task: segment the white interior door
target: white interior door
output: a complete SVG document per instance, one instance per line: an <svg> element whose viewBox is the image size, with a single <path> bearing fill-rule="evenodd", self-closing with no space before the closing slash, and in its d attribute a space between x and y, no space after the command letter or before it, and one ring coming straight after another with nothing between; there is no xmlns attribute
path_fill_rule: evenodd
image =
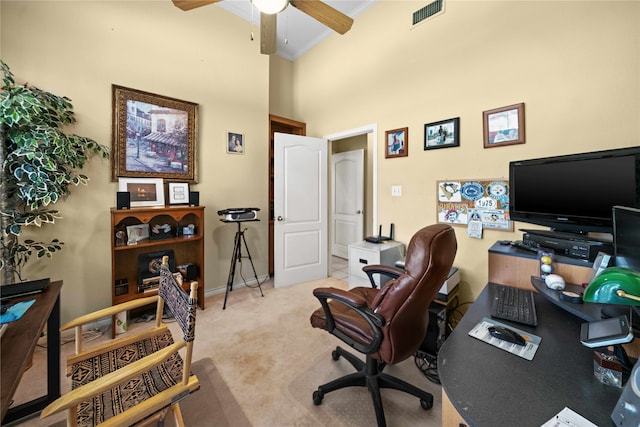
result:
<svg viewBox="0 0 640 427"><path fill-rule="evenodd" d="M289 134L274 133L274 288L325 278L328 274L328 227L327 223L328 141L324 139L298 136Z"/></svg>
<svg viewBox="0 0 640 427"><path fill-rule="evenodd" d="M363 226L364 222L363 208L364 204L364 149L334 154L332 158L332 225L331 230L332 240L332 255L348 259L348 245L354 242L361 241L364 236Z"/></svg>

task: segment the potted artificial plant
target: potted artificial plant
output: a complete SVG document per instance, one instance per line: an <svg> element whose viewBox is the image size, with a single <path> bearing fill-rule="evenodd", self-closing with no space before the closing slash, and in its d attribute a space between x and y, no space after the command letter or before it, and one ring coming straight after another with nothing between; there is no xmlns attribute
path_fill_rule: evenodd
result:
<svg viewBox="0 0 640 427"><path fill-rule="evenodd" d="M54 223L60 214L51 206L69 194L72 185L87 184L88 177L79 173L89 158L100 153L104 159L109 156L108 148L89 138L65 133L63 127L75 123L73 107L69 99L26 85L16 85L11 71L4 62L0 61L3 77L0 98L0 162L2 169L0 176L0 248L2 255L0 260L1 284L10 284L22 280L22 268L34 254L37 258L48 257L62 248L62 242L55 238L49 243L30 240L21 240L20 235L25 227L40 226L44 223Z"/></svg>

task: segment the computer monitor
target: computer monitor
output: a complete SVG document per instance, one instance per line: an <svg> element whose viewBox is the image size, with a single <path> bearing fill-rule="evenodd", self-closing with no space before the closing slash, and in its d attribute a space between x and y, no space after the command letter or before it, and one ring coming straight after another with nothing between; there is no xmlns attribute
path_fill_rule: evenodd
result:
<svg viewBox="0 0 640 427"><path fill-rule="evenodd" d="M640 209L620 206L613 206L612 210L613 228L614 252L614 263L616 266L629 268L640 272ZM618 306L606 306L602 308L602 318L615 317L624 314L630 315L634 331L640 332L640 307L632 307L620 305Z"/></svg>
<svg viewBox="0 0 640 427"><path fill-rule="evenodd" d="M613 206L614 250L615 265L621 267L629 268L640 272L640 209L618 206Z"/></svg>

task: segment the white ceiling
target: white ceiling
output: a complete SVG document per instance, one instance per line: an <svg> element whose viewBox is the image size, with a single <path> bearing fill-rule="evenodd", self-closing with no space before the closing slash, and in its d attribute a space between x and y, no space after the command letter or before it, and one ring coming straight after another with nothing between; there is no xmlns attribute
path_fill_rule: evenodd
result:
<svg viewBox="0 0 640 427"><path fill-rule="evenodd" d="M291 62L332 34L337 34L332 30L291 5L277 15L277 55ZM250 23L259 26L260 14L253 6L249 0L224 0L208 7L220 7L240 17ZM379 0L324 0L327 4L354 19L354 26L356 21L355 17ZM259 30L252 34L259 50L260 37ZM251 33L250 26L246 32Z"/></svg>

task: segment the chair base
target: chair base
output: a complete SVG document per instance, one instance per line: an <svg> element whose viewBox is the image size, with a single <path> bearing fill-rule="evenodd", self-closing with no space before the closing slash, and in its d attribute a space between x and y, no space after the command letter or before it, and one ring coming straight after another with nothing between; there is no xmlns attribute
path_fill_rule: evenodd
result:
<svg viewBox="0 0 640 427"><path fill-rule="evenodd" d="M402 380L382 372L386 364L375 359L367 355L365 363L349 352L338 346L332 353L332 358L336 361L342 356L358 371L342 377L320 386L313 394L313 401L315 405L320 405L325 394L342 388L355 386L368 388L372 398L377 420L378 427L386 427L386 423L383 408L380 391L381 388L390 388L408 393L420 399L421 407L426 410L431 409L433 405L433 395L414 386Z"/></svg>

